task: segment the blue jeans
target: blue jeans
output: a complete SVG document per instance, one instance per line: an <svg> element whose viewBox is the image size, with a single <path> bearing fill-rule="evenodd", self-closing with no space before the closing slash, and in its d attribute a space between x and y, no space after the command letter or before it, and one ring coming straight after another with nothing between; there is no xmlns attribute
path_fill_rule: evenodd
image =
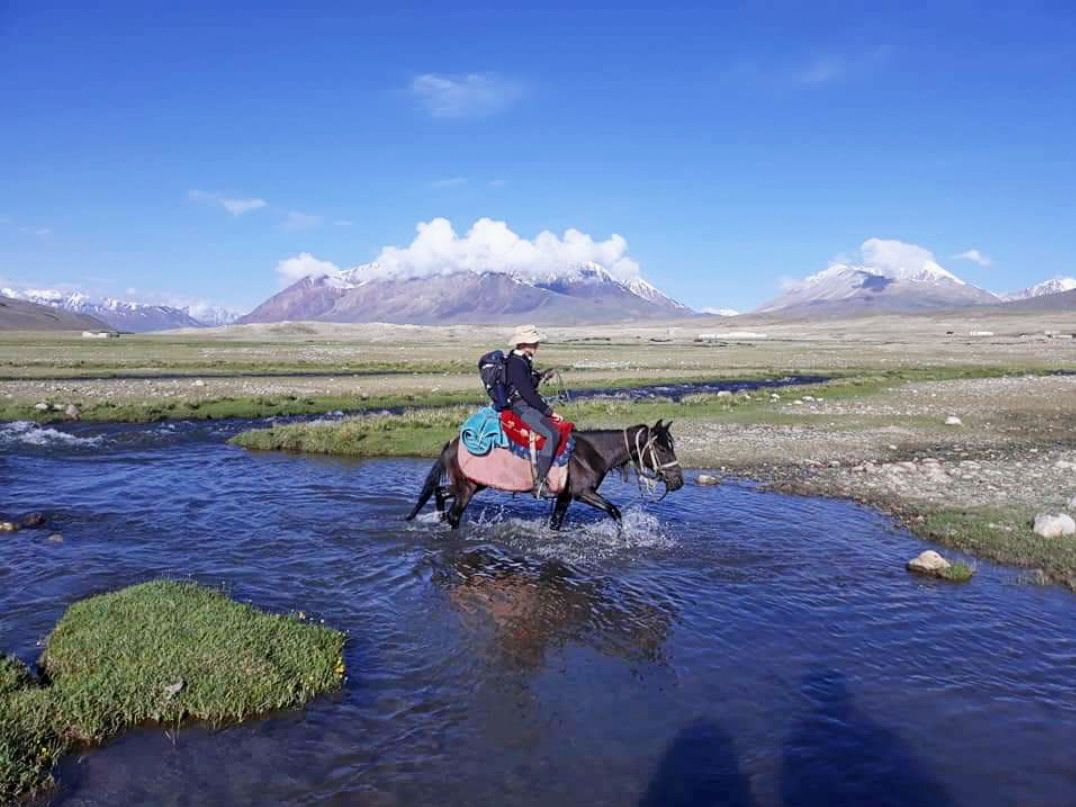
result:
<svg viewBox="0 0 1076 807"><path fill-rule="evenodd" d="M544 444L538 452L538 478L540 482L545 480L552 465L558 447L560 434L552 419L524 402L516 402L512 407L512 411L523 420L532 431L544 438Z"/></svg>

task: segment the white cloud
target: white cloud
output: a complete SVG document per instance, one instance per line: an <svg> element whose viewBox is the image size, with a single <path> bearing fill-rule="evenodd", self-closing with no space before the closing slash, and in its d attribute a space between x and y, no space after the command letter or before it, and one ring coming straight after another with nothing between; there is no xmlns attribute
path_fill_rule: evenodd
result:
<svg viewBox="0 0 1076 807"><path fill-rule="evenodd" d="M410 91L423 110L435 118L461 118L484 117L503 110L522 95L523 89L519 83L492 73L475 73L456 75L428 73L415 76L410 85Z"/></svg>
<svg viewBox="0 0 1076 807"><path fill-rule="evenodd" d="M276 271L283 284L289 285L305 277L321 277L339 272L340 268L331 262L321 260L306 251L298 255L282 260L276 265Z"/></svg>
<svg viewBox="0 0 1076 807"><path fill-rule="evenodd" d="M505 222L484 218L477 220L465 235L459 236L446 218L436 218L418 225L416 238L406 247L386 246L375 259L381 271L397 276L415 276L452 273L459 271L505 271L532 278L549 277L588 262L598 263L619 279L629 279L639 276L639 264L629 256L627 241L616 233L604 241L597 241L587 234L571 228L560 236L548 231L541 232L532 240L523 238L510 229Z"/></svg>
<svg viewBox="0 0 1076 807"><path fill-rule="evenodd" d="M189 190L188 195L188 200L196 203L221 207L232 215L237 217L251 211L266 207L268 202L260 198L252 197L236 197L226 196L219 193L196 190Z"/></svg>
<svg viewBox="0 0 1076 807"><path fill-rule="evenodd" d="M442 189L462 186L468 183L468 179L465 177L452 177L433 181L430 183L430 187L436 189Z"/></svg>
<svg viewBox="0 0 1076 807"><path fill-rule="evenodd" d="M940 265L931 251L921 246L894 239L869 238L861 244L857 255L853 257L840 256L830 261L830 270L844 268L850 265L887 277L914 280L933 280L944 278L957 283L964 283ZM824 272L807 279L816 279L826 276Z"/></svg>
<svg viewBox="0 0 1076 807"><path fill-rule="evenodd" d="M408 246L383 246L374 262L352 268L348 282L360 281L367 277L415 277L452 274L463 271L480 273L486 271L508 272L531 280L547 279L588 263L598 263L618 279L629 280L640 276L640 266L630 255L625 238L615 234L604 240L597 240L577 229L568 229L561 236L545 230L532 239L523 238L511 230L506 223L486 218L478 219L464 235L459 235L445 217L417 224L417 235ZM330 276L341 271L335 264L305 252L278 262L276 271L282 282L289 284L307 276L316 277Z"/></svg>
<svg viewBox="0 0 1076 807"><path fill-rule="evenodd" d="M323 218L317 215L309 214L299 211L290 211L281 224L282 228L289 231L298 231L314 229L320 226L323 222Z"/></svg>
<svg viewBox="0 0 1076 807"><path fill-rule="evenodd" d="M847 71L847 64L843 58L832 56L823 56L816 59L803 68L796 78L799 84L814 85L824 84L835 81L844 77Z"/></svg>
<svg viewBox="0 0 1076 807"><path fill-rule="evenodd" d="M955 259L970 261L984 267L988 267L992 265L992 259L977 249L972 248L952 256Z"/></svg>
<svg viewBox="0 0 1076 807"><path fill-rule="evenodd" d="M24 227L20 227L20 232L40 238L46 238L52 234L51 228L45 227Z"/></svg>

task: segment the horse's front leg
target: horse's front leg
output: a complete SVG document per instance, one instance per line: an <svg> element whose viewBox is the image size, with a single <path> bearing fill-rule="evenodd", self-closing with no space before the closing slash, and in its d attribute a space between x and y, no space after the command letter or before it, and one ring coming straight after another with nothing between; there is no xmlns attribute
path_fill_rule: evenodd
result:
<svg viewBox="0 0 1076 807"><path fill-rule="evenodd" d="M550 528L553 530L559 530L563 525L567 510L572 500L572 496L569 490L566 488L557 496L553 513L550 520Z"/></svg>
<svg viewBox="0 0 1076 807"><path fill-rule="evenodd" d="M617 507L602 496L595 490L586 490L576 496L581 501L596 508L601 510L611 517L617 523L618 529L622 526L622 519L620 511Z"/></svg>

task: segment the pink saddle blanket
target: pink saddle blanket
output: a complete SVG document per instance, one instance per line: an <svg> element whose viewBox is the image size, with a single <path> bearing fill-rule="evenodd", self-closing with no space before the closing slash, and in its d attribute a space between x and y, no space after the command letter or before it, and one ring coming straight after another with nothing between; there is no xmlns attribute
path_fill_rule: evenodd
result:
<svg viewBox="0 0 1076 807"><path fill-rule="evenodd" d="M471 454L461 441L458 445L458 462L462 471L468 479L494 489L510 492L532 491L533 481L530 459L514 455L511 450L503 448L493 448L488 454L479 456ZM552 493L558 493L563 490L567 482L568 465L552 467L547 478L548 490Z"/></svg>

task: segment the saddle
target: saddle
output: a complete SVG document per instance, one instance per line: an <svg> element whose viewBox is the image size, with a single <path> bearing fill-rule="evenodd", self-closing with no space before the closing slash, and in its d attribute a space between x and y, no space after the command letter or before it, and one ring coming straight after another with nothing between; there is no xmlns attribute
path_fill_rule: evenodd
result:
<svg viewBox="0 0 1076 807"><path fill-rule="evenodd" d="M525 449L529 449L531 444L531 430L524 421L509 408L500 412L500 419L502 428L510 443ZM574 429L574 423L567 421L553 422L560 433L560 438L556 456L560 457L569 447L571 434ZM535 450L539 450L543 447L545 440L543 436L535 434L534 439Z"/></svg>

